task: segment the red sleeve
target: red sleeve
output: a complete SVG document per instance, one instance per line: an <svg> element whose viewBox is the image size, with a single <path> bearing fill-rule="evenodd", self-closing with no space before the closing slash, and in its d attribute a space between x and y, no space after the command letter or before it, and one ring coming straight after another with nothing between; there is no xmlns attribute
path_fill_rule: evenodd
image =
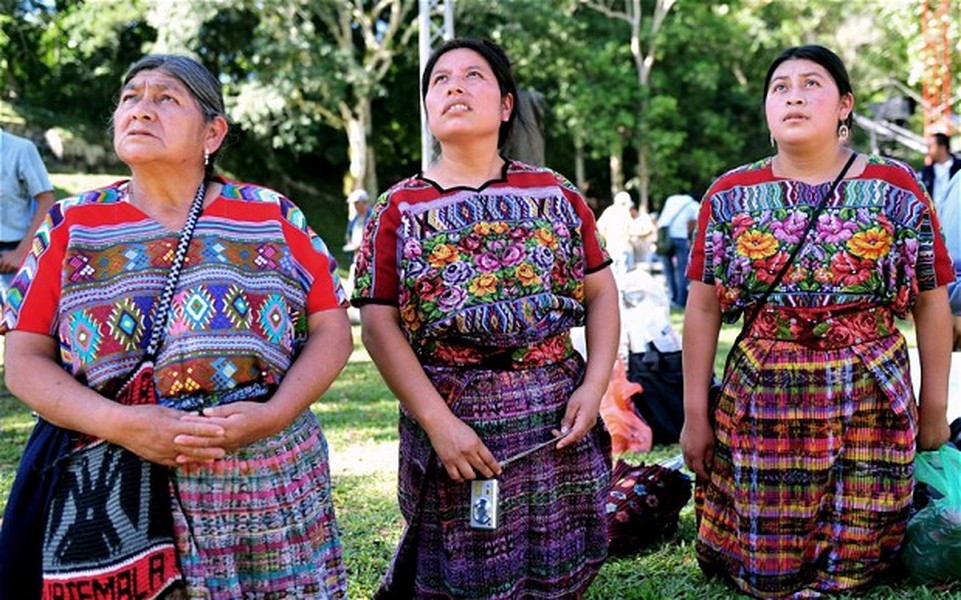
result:
<svg viewBox="0 0 961 600"><path fill-rule="evenodd" d="M391 194L387 191L372 209L371 217L367 224L362 243L355 260L354 288L352 302L355 306L371 303L387 304L396 306L399 302L398 230L400 222L400 212Z"/></svg>
<svg viewBox="0 0 961 600"><path fill-rule="evenodd" d="M596 220L593 213L581 194L567 187L561 186L574 209L581 222L581 232L585 255L585 273L591 273L602 269L612 262L605 248L601 243L597 233Z"/></svg>
<svg viewBox="0 0 961 600"><path fill-rule="evenodd" d="M712 207L711 200L715 186L711 188L701 201L696 226L694 242L691 248L689 260L686 275L689 280L696 281L705 281L705 256L706 234L711 219Z"/></svg>
<svg viewBox="0 0 961 600"><path fill-rule="evenodd" d="M63 204L55 204L34 237L30 253L26 257L6 294L3 313L3 320L0 331L18 330L57 337L57 316L61 287L61 277L69 233L69 226L65 221Z"/></svg>
<svg viewBox="0 0 961 600"><path fill-rule="evenodd" d="M306 232L294 226L286 220L282 220L283 225L288 245L294 258L310 276L307 292L307 310L308 314L341 307L341 303L336 292L337 286L332 279L330 271L331 261L327 254L318 250L318 246L313 242L312 238L319 239L310 228Z"/></svg>

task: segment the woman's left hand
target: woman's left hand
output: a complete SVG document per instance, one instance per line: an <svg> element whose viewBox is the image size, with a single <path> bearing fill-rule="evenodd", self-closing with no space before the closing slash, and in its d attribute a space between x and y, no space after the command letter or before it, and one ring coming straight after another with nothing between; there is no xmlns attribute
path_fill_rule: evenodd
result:
<svg viewBox="0 0 961 600"><path fill-rule="evenodd" d="M244 446L276 433L274 422L275 413L267 403L243 401L205 409L202 415L187 414L182 417L183 421L211 423L222 427L224 431L223 441L221 447L228 452L234 451ZM197 450L205 448L210 441L206 438L188 435L178 435L173 441L185 450L178 456L177 463L184 464L197 461L193 456Z"/></svg>
<svg viewBox="0 0 961 600"><path fill-rule="evenodd" d="M555 436L564 436L555 447L559 449L576 444L590 432L597 422L601 397L597 392L582 385L575 390L568 401L566 411L561 423L561 429L553 432Z"/></svg>

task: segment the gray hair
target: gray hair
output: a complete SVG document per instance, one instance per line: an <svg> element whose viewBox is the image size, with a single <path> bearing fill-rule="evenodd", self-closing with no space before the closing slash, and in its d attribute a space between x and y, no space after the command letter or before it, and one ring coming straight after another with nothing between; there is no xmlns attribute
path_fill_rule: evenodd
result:
<svg viewBox="0 0 961 600"><path fill-rule="evenodd" d="M121 88L127 85L140 71L157 70L180 80L198 103L207 123L219 116L223 118L229 123L225 110L222 88L219 82L208 69L195 60L186 56L163 54L151 54L143 57L131 65L123 76ZM212 175L216 158L220 151L220 148L210 154L208 163L205 169L207 178Z"/></svg>

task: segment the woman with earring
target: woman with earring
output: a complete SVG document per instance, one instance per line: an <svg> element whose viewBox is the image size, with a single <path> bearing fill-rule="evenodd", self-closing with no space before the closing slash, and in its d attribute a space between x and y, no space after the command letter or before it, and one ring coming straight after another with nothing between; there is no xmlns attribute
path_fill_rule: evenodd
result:
<svg viewBox="0 0 961 600"><path fill-rule="evenodd" d="M334 598L346 596L346 577L333 510L326 441L310 405L325 391L346 362L352 348L345 296L334 273L335 263L298 208L286 197L260 186L230 182L214 174L214 162L228 129L220 83L203 65L183 56L149 55L134 63L124 76L112 122L115 153L130 168L130 179L59 202L51 211L9 293L3 316L9 389L48 422L72 432L71 450L46 464L24 465L41 470L67 465L55 485L68 488L61 511L50 511L43 538L43 597L65 597L63 590L108 590L148 599L171 593L212 599L265 598ZM157 487L155 480L132 502L116 507L109 498L133 481L110 460L92 472L76 442L116 447L124 465L140 462L133 475L157 464L170 468L159 494L167 512L142 509ZM155 404L115 402L117 389L145 355L152 356ZM143 531L157 556L141 565L142 552L124 563L116 558ZM41 586L30 571L12 574L26 585ZM39 589L25 588L10 598L40 598ZM90 536L76 537L80 527L99 517ZM157 541L164 522L172 532L166 546ZM157 330L161 341L155 353L151 335ZM92 492L103 486L102 499Z"/></svg>
<svg viewBox="0 0 961 600"><path fill-rule="evenodd" d="M874 580L891 565L900 548L911 503L914 450L936 448L948 439L946 407L952 328L945 285L955 277L930 200L910 168L894 160L856 154L848 144L855 97L843 63L831 50L814 45L788 49L772 62L764 82L764 109L777 154L722 175L710 188L702 204L689 272L692 281L684 324L685 423L680 440L686 463L697 474L698 558L705 572L725 576L744 592L759 597L812 596L860 587ZM708 396L720 324L744 316L747 325L731 353L717 400L709 405ZM913 316L921 362L921 392L916 405L908 369L907 345L894 320Z"/></svg>
<svg viewBox="0 0 961 600"><path fill-rule="evenodd" d="M402 598L575 598L585 591L607 556L605 500L610 471L610 440L598 418L599 405L611 372L619 336L617 294L607 256L596 236L594 219L581 194L557 173L510 160L499 153L511 129L517 92L509 61L501 48L486 40L460 39L441 44L428 61L422 79L423 101L431 131L440 144L440 157L426 171L394 185L376 202L357 261L354 303L360 306L364 343L391 390L400 400L399 501L408 526L378 596ZM497 502L471 504L472 481L492 478L500 485ZM569 329L586 324L588 351L587 364L572 347ZM508 458L526 452L523 459L508 463Z"/></svg>

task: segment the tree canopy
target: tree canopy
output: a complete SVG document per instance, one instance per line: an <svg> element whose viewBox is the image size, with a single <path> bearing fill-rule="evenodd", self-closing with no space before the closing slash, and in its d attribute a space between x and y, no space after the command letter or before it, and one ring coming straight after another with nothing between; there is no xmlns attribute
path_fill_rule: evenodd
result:
<svg viewBox="0 0 961 600"><path fill-rule="evenodd" d="M222 165L235 177L270 184L291 195L325 230L334 231L345 217L341 198L350 188L363 186L376 193L418 169L420 160L419 66L416 43L418 3L413 0L219 0L139 0L111 3L87 0L0 0L0 125L9 126L14 114L25 115L22 127L39 133L55 125L80 132L100 144L121 74L135 59L148 52L186 53L196 56L222 80L235 133ZM488 37L502 44L512 58L521 88L536 90L544 97L547 165L571 177L604 207L615 190L626 186L656 210L668 194L684 192L699 196L722 171L771 153L762 113L761 79L771 59L786 46L818 42L836 50L852 73L859 112L870 116L873 107L895 96L920 94L924 55L920 24L922 0L730 0L724 3L695 0L456 0L455 34ZM954 90L961 90L961 16L948 25ZM918 165L922 157L892 145L881 148ZM903 124L921 134L920 108ZM863 133L853 143L867 144Z"/></svg>

